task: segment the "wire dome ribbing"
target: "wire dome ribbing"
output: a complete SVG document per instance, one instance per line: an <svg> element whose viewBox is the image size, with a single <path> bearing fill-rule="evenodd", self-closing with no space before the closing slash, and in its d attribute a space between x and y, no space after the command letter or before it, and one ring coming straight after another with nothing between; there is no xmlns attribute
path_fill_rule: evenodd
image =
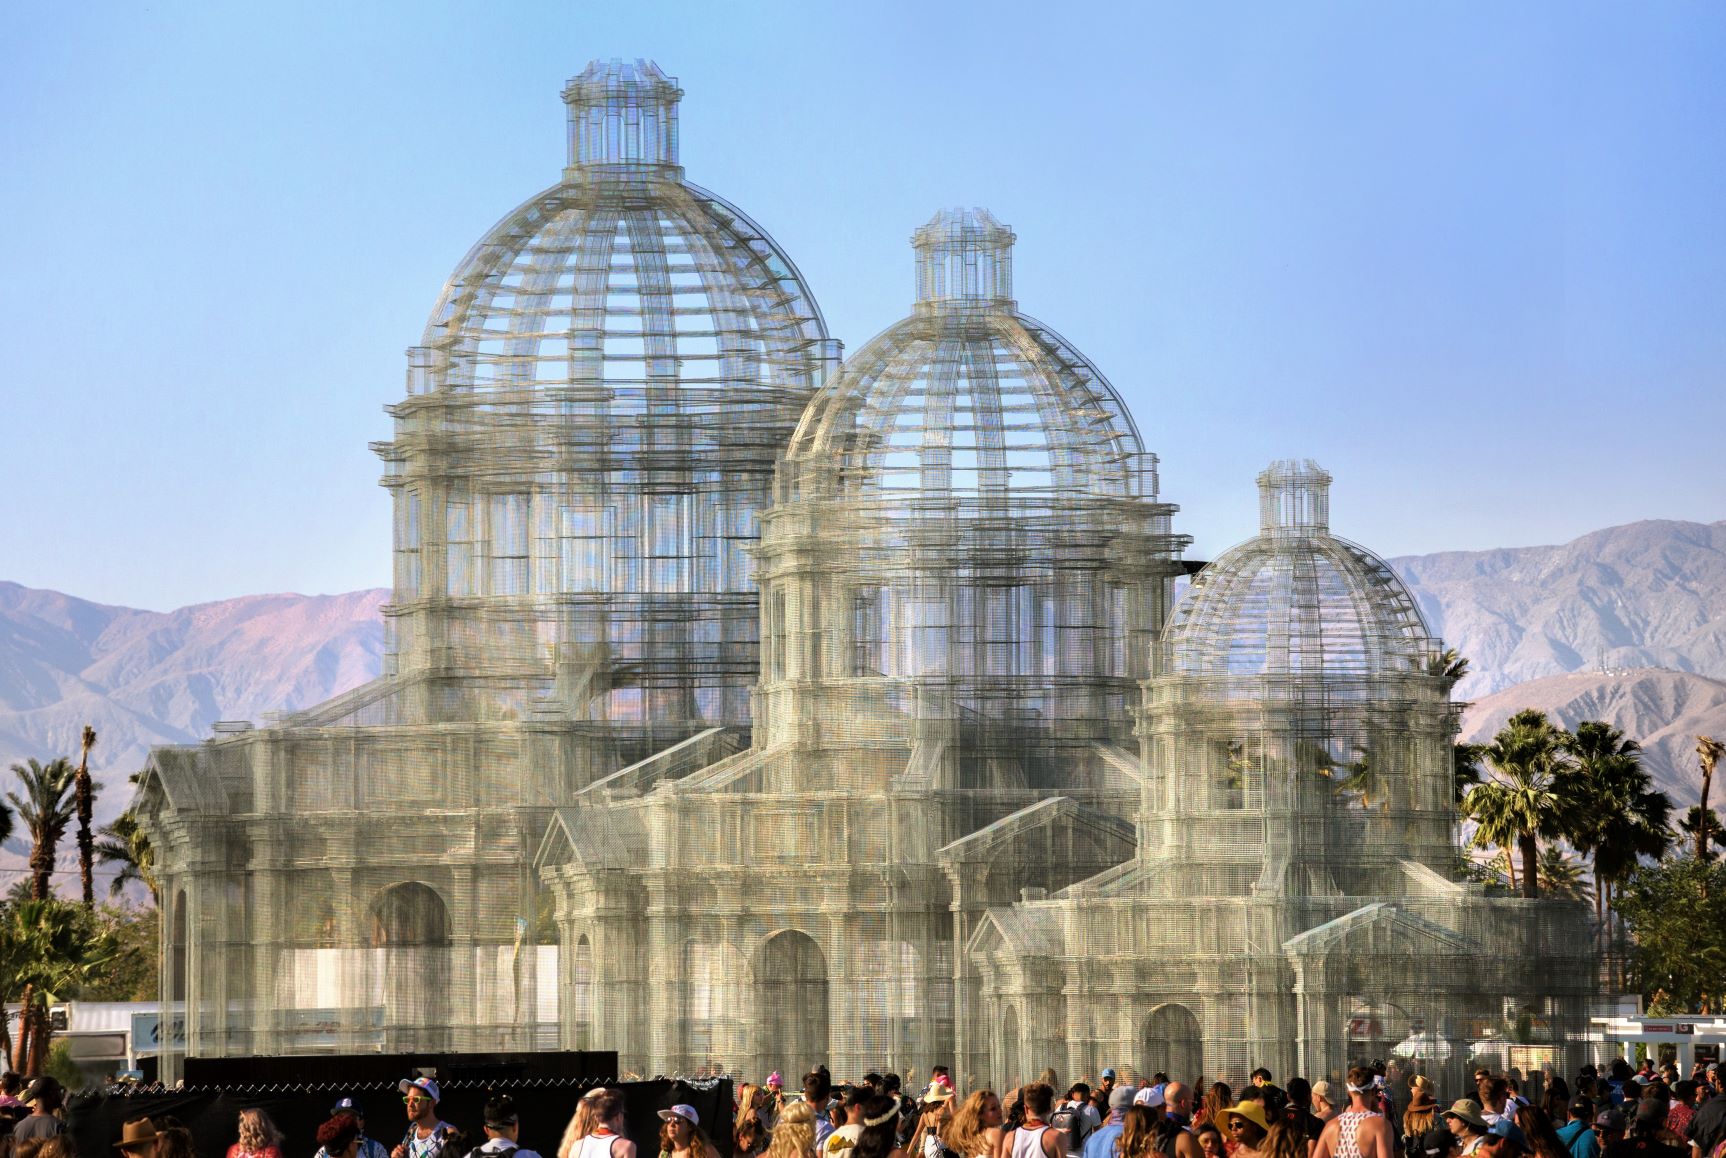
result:
<svg viewBox="0 0 1726 1158"><path fill-rule="evenodd" d="M1260 535L1227 551L1200 573L1162 632L1163 673L1202 676L1364 676L1423 672L1437 645L1407 589L1383 560L1364 548L1330 534L1328 522L1330 476L1310 460L1273 462L1259 477L1261 525Z"/></svg>
<svg viewBox="0 0 1726 1158"><path fill-rule="evenodd" d="M1017 311L1011 296L1011 247L1015 236L984 209L942 211L915 233L917 300L913 313L860 348L804 416L789 452L793 462L823 465L840 494L896 500L998 500L1014 496L1138 496L1155 494L1154 467L1119 396L1097 368L1055 331Z"/></svg>

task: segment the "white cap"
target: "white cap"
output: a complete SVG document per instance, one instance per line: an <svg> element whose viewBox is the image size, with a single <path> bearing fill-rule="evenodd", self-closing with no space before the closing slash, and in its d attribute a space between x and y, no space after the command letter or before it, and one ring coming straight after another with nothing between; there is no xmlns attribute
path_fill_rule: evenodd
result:
<svg viewBox="0 0 1726 1158"><path fill-rule="evenodd" d="M1139 1090L1134 1097L1134 1104L1153 1108L1165 1106L1163 1091L1157 1087L1146 1087Z"/></svg>

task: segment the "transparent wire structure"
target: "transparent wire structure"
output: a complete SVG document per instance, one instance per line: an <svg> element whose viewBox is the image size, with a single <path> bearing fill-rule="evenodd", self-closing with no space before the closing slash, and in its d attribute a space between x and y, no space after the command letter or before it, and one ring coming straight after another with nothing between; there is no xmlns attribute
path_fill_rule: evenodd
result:
<svg viewBox="0 0 1726 1158"><path fill-rule="evenodd" d="M506 215L461 261L412 349L392 440L376 444L395 517L384 675L305 712L218 725L208 742L154 751L135 805L156 847L163 888L164 1012L183 1008L192 1055L615 1048L626 1073L800 1074L820 1061L841 1075L952 1064L962 1085L1007 1088L1051 1064L1064 1076L1118 1069L1243 1080L1249 1065L1330 1077L1356 1058L1404 1053L1442 1077L1492 1048L1525 1066L1569 1059L1593 985L1580 906L1491 896L1462 877L1452 779L1457 716L1432 637L1408 592L1377 556L1329 533L1329 476L1309 461L1275 462L1260 477L1261 533L1202 569L1176 605L1188 539L1122 398L1088 357L1016 305L1012 231L981 208L941 211L912 235L915 298L909 313L843 360L794 264L745 213L683 179L676 82L649 62L596 62L567 85L568 163L559 182Z"/></svg>

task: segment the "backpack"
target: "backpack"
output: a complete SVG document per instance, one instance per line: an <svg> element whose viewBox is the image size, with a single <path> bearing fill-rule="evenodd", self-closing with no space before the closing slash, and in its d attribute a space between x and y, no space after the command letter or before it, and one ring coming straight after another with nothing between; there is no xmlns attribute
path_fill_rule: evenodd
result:
<svg viewBox="0 0 1726 1158"><path fill-rule="evenodd" d="M1077 1152L1081 1150L1088 1130L1081 1107L1068 1104L1058 1109L1051 1115L1049 1124L1052 1128L1063 1133L1067 1137L1066 1148L1067 1152Z"/></svg>

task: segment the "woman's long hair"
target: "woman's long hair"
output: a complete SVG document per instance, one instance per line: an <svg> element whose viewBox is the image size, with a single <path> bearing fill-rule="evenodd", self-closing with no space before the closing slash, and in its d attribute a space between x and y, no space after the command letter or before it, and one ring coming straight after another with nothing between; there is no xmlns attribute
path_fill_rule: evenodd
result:
<svg viewBox="0 0 1726 1158"><path fill-rule="evenodd" d="M1116 1152L1119 1158L1152 1158L1156 1153L1156 1119L1150 1108L1135 1104L1125 1111L1123 1117L1123 1129L1116 1142Z"/></svg>
<svg viewBox="0 0 1726 1158"><path fill-rule="evenodd" d="M596 1115L596 1108L602 1100L611 1106L612 1100L605 1097L609 1092L603 1086L589 1091L578 1101L578 1105L566 1127L557 1151L557 1158L570 1158L579 1147L582 1140L590 1134L609 1117L603 1120Z"/></svg>
<svg viewBox="0 0 1726 1158"><path fill-rule="evenodd" d="M1298 1119L1292 1122L1279 1116L1271 1125L1266 1142L1260 1150L1270 1158L1307 1158L1308 1150L1304 1121Z"/></svg>
<svg viewBox="0 0 1726 1158"><path fill-rule="evenodd" d="M1228 1084L1219 1081L1212 1084L1204 1096L1203 1103L1204 1121L1216 1123L1221 1130L1221 1111L1233 1106L1232 1090Z"/></svg>
<svg viewBox="0 0 1726 1158"><path fill-rule="evenodd" d="M1569 1158L1570 1152L1557 1134L1551 1117L1540 1107L1528 1106L1521 1109L1517 1116L1517 1124L1524 1132L1531 1150L1537 1158Z"/></svg>
<svg viewBox="0 0 1726 1158"><path fill-rule="evenodd" d="M256 1155L272 1145L279 1147L284 1137L262 1109L251 1108L240 1111L238 1122L238 1143L241 1151Z"/></svg>
<svg viewBox="0 0 1726 1158"><path fill-rule="evenodd" d="M961 1158L975 1158L988 1152L989 1145L984 1136L981 1118L984 1107L992 1100L999 1101L992 1089L973 1090L940 1133L943 1145Z"/></svg>
<svg viewBox="0 0 1726 1158"><path fill-rule="evenodd" d="M897 1133L899 1118L897 1102L889 1096L878 1095L868 1099L863 1105L865 1118L864 1127L858 1137L854 1153L857 1158L887 1158L897 1146Z"/></svg>
<svg viewBox="0 0 1726 1158"><path fill-rule="evenodd" d="M813 1158L815 1133L814 1123L815 1109L806 1102L793 1102L785 1106L772 1132L765 1158Z"/></svg>

